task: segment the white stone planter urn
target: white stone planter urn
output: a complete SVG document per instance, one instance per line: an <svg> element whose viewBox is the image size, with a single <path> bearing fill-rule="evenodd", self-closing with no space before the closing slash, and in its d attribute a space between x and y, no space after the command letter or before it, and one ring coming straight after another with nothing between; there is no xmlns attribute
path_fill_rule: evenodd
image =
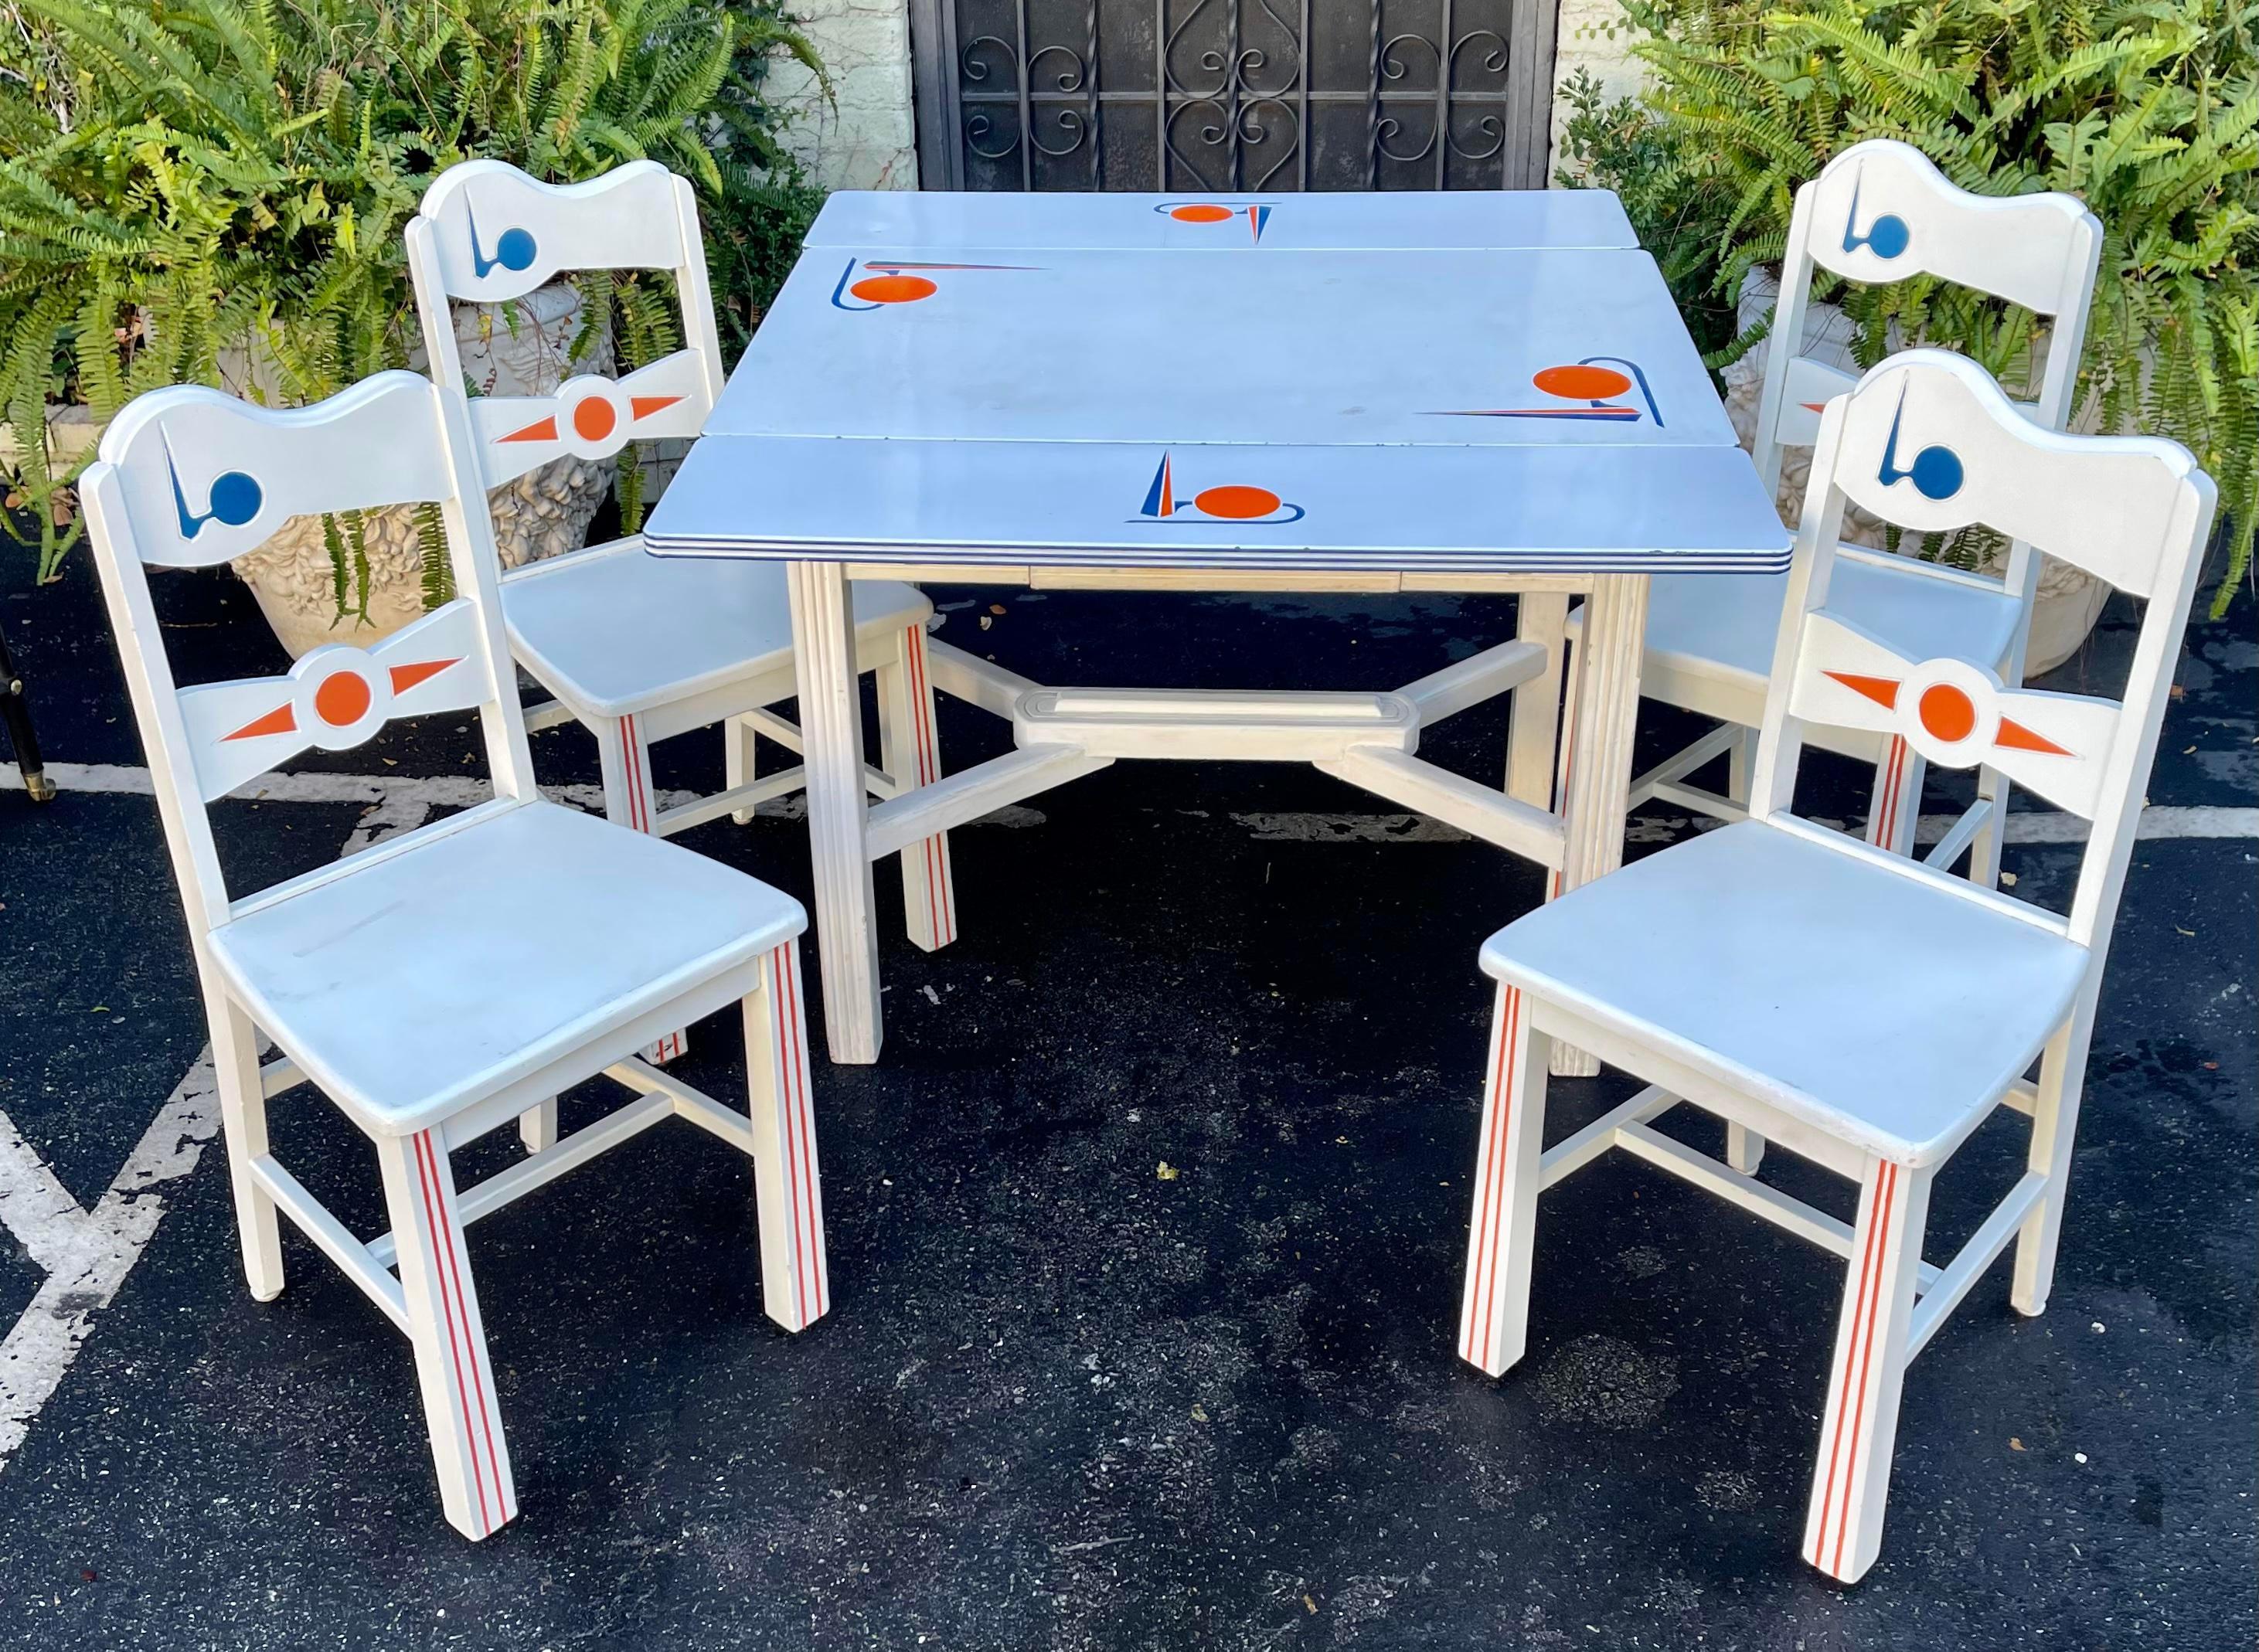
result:
<svg viewBox="0 0 2259 1652"><path fill-rule="evenodd" d="M424 613L421 543L410 509L391 508L364 513L365 538L369 573L367 617L338 616L333 566L319 517L299 516L232 565L249 586L277 637L294 659L327 643L367 645L410 623ZM454 324L466 374L479 394L546 396L574 373L609 373L614 355L609 325L599 331L576 362L568 354L584 317L581 294L571 281L559 280L517 301L514 333L500 306L457 304ZM489 498L502 565L510 568L579 548L615 474L615 459L587 460L567 455L491 492ZM221 360L222 378L240 394L264 376L240 352ZM409 364L418 371L427 368L420 349Z"/></svg>
<svg viewBox="0 0 2259 1652"><path fill-rule="evenodd" d="M2035 677L2063 663L2085 642L2109 595L2109 587L2088 573L2050 558L2043 558L2027 656L2026 676ZM1752 448L1768 352L1772 341L1769 337L1721 373L1727 387L1726 409L1743 448ZM1805 338L1798 352L1856 375L1861 370L1851 352L1856 326L1837 306L1814 301L1806 305ZM1809 476L1811 450L1792 447L1785 450L1778 502L1784 521L1794 524L1800 514ZM1736 327L1744 331L1771 311L1778 291L1778 273L1754 267L1746 274L1738 302ZM1846 509L1843 540L1878 549L1885 547L1885 528L1879 520L1853 506ZM2099 422L2090 406L2073 423L2073 429L2093 434ZM2035 340L2035 351L2044 347L2043 329Z"/></svg>

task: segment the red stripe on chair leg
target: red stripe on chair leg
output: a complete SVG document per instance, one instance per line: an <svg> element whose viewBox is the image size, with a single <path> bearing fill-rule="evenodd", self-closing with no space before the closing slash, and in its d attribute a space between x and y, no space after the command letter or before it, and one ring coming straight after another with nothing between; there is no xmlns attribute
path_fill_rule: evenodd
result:
<svg viewBox="0 0 2259 1652"><path fill-rule="evenodd" d="M812 1143L808 1139L810 1129L809 1074L806 1041L800 1021L796 967L796 945L788 942L785 949L785 971L793 988L787 1000L792 1007L792 1054L799 1071L799 1103L793 1121L802 1135L798 1159L803 1197L798 1203L805 1209L809 1232L809 1247L815 1278L816 1318L826 1312L826 1287L814 1178Z"/></svg>
<svg viewBox="0 0 2259 1652"><path fill-rule="evenodd" d="M649 833L652 827L645 791L645 755L641 750L633 716L620 719L624 770L629 788L629 823L631 829Z"/></svg>
<svg viewBox="0 0 2259 1652"><path fill-rule="evenodd" d="M622 765L624 782L627 787L627 803L628 824L631 830L641 830L639 800L640 793L635 754L636 748L633 718L622 718L619 725L622 747Z"/></svg>
<svg viewBox="0 0 2259 1652"><path fill-rule="evenodd" d="M515 1513L504 1491L485 1377L481 1366L481 1351L478 1339L473 1334L467 1305L468 1299L461 1281L454 1242L455 1228L451 1225L442 1229L445 1255L462 1316L465 1342L469 1352L474 1389L479 1399L479 1415L487 1449L488 1466L495 1483L496 1499L505 1521ZM425 1137L426 1150L431 1157L434 1186L438 1186L439 1172L436 1155L427 1131Z"/></svg>
<svg viewBox="0 0 2259 1652"><path fill-rule="evenodd" d="M475 1490L481 1510L481 1537L493 1531L495 1524L488 1504L485 1471L479 1462L479 1436L472 1423L472 1401L464 1377L467 1361L465 1328L460 1325L456 1303L449 1285L451 1270L434 1266L433 1276L438 1286L454 1379L462 1412ZM428 1130L411 1138L428 1238L436 1253L445 1231L443 1200L438 1194Z"/></svg>
<svg viewBox="0 0 2259 1652"><path fill-rule="evenodd" d="M1901 812L1900 794L1908 747L1903 737L1893 736L1885 769L1884 794L1876 809L1878 824L1876 844L1887 850L1892 847Z"/></svg>
<svg viewBox="0 0 2259 1652"><path fill-rule="evenodd" d="M1498 1167L1500 1172L1491 1178L1491 1288L1482 1295L1482 1349L1488 1352L1491 1346L1491 1306L1498 1298L1498 1263L1507 1243L1507 1143L1514 1131L1514 1043L1522 1025L1522 989L1507 986L1507 1028L1498 1052Z"/></svg>
<svg viewBox="0 0 2259 1652"><path fill-rule="evenodd" d="M1478 1159L1481 1178L1475 1190L1475 1207L1470 1220L1474 1229L1470 1264L1469 1294L1461 1353L1463 1357L1473 1362L1489 1250L1489 1199L1496 1181L1499 1156L1497 1108L1492 1108L1489 1151ZM1505 1014L1501 1011L1494 1015L1494 1061L1491 1093L1494 1097L1501 1093L1507 1042Z"/></svg>
<svg viewBox="0 0 2259 1652"><path fill-rule="evenodd" d="M1867 1311L1870 1284L1876 1250L1878 1221L1871 1224L1862 1256L1854 1303L1853 1330L1846 1348L1842 1375L1842 1394L1829 1448L1827 1476L1823 1485L1820 1528L1813 1557L1819 1564L1826 1553L1828 1525L1834 1513L1834 1493L1846 1417L1851 1400L1849 1388L1860 1340L1860 1328ZM1886 1161L1878 1172L1876 1199L1879 1202L1883 1196L1884 1176L1892 1167Z"/></svg>
<svg viewBox="0 0 2259 1652"><path fill-rule="evenodd" d="M1902 737L1893 737L1889 780L1887 807L1885 825L1885 844L1894 842L1902 808L1902 789L1907 748Z"/></svg>
<svg viewBox="0 0 2259 1652"><path fill-rule="evenodd" d="M1520 1013L1520 991L1508 987L1500 1016L1499 1047L1493 1086L1499 1100L1493 1116L1489 1169L1478 1251L1479 1265L1475 1314L1470 1315L1471 1349L1487 1353L1492 1326L1492 1307L1498 1268L1506 1163L1506 1145L1512 1107L1514 1076L1510 1062ZM1474 1350L1464 1356L1479 1364Z"/></svg>
<svg viewBox="0 0 2259 1652"><path fill-rule="evenodd" d="M931 702L928 685L923 626L909 627L906 653L909 659L914 738L921 786L932 783L937 773L937 751L931 724Z"/></svg>
<svg viewBox="0 0 2259 1652"><path fill-rule="evenodd" d="M903 651L912 723L911 740L919 786L931 785L938 777L938 757L932 722L923 626L906 627ZM929 906L929 935L937 947L953 940L953 919L944 925L944 908L947 903L945 857L937 837L923 840Z"/></svg>
<svg viewBox="0 0 2259 1652"><path fill-rule="evenodd" d="M1499 1155L1497 1108L1493 1107L1490 1110L1489 1152L1479 1155L1479 1178L1471 1219L1472 1245L1471 1250L1469 1286L1461 1356L1473 1362L1489 1253L1489 1210L1491 1193L1495 1185ZM1506 1019L1502 1008L1493 1016L1493 1073L1490 1087L1491 1097L1500 1095L1507 1043Z"/></svg>
<svg viewBox="0 0 2259 1652"><path fill-rule="evenodd" d="M1886 1162L1878 1185L1878 1200L1883 1206L1878 1224L1877 1285L1864 1320L1864 1343L1860 1360L1856 1409L1853 1419L1851 1458L1846 1470L1843 1506L1839 1519L1832 1572L1840 1577L1856 1476L1862 1456L1861 1429L1882 1292L1881 1276L1887 1271L1888 1241L1898 1171L1897 1164Z"/></svg>
<svg viewBox="0 0 2259 1652"><path fill-rule="evenodd" d="M806 1260L802 1245L802 1225L795 1143L791 1125L792 1099L796 1064L793 1054L782 961L785 948L780 947L770 953L772 1004L784 1117L780 1136L787 1162L784 1167L794 1250L794 1284L801 1322L805 1323L809 1292Z"/></svg>

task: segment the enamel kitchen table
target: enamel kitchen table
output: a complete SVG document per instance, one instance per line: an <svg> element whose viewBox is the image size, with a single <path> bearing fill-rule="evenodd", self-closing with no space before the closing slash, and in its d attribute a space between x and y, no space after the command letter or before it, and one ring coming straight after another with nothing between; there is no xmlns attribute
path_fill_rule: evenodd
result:
<svg viewBox="0 0 2259 1652"><path fill-rule="evenodd" d="M835 1061L874 1061L881 1037L871 862L891 853L945 858L947 829L1125 757L1301 760L1539 862L1572 887L1620 864L1649 575L1783 570L1791 542L1733 432L1657 269L1605 191L1193 197L837 193L645 531L653 553L771 559L788 563L827 1034ZM923 667L931 685L1013 721L1015 751L947 777L866 769L847 581L864 578L1081 588L1520 592L1518 637L1409 685L1371 694L1046 688L933 640ZM1418 758L1420 727L1507 691L1515 701L1502 792ZM1555 748L1566 605L1586 595L1580 713L1557 811Z"/></svg>

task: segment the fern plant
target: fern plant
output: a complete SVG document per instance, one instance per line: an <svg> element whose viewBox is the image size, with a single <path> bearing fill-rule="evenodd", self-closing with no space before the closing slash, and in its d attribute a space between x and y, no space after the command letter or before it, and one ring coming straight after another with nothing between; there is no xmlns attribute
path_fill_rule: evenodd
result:
<svg viewBox="0 0 2259 1652"><path fill-rule="evenodd" d="M0 36L0 416L15 437L7 530L38 545L40 579L50 578L80 532L70 488L79 466L59 464L46 439L45 411L55 402L82 402L102 421L133 395L166 383L219 383L223 352L244 351L263 368L252 391L291 404L317 400L374 371L405 364L416 331L399 236L431 175L462 159L497 156L550 182L579 181L646 155L690 177L724 247L759 239L768 221L804 224L812 195L773 140L778 117L759 97L763 67L780 52L822 73L810 46L766 0L11 0ZM629 366L672 346L650 282L602 284ZM355 523L329 525L342 612L367 602Z"/></svg>
<svg viewBox="0 0 2259 1652"><path fill-rule="evenodd" d="M1842 148L1871 137L1899 138L1923 150L1956 185L1989 195L2064 190L2085 199L2106 232L2082 372L2081 407L2105 429L2134 428L2171 436L2188 445L2219 481L2232 559L2213 601L2217 615L2248 573L2259 511L2259 294L2251 268L2259 250L2259 4L2233 0L1626 0L1625 13L1643 36L1632 48L1650 67L1649 152L1663 171L1628 194L1628 204L1702 232L1711 303L1731 303L1749 268L1782 257L1795 189ZM2027 392L2034 323L2031 315L1927 279L1831 293L1857 327L1855 350L1863 365L1879 360L1897 337L1957 349ZM1628 146L1605 123L1637 119L1593 103L1582 115L1585 139L1616 157ZM1763 337L1762 326L1723 346L1715 359L1731 361ZM1682 287L1700 284L1692 267L1680 271Z"/></svg>

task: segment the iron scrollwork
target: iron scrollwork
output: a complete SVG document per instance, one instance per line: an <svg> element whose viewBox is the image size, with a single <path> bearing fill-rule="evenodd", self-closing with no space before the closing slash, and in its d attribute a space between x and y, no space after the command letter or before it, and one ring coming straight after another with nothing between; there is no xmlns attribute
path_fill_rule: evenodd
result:
<svg viewBox="0 0 2259 1652"><path fill-rule="evenodd" d="M1509 43L1500 27L1454 25L1453 8L1490 7L1493 15L1522 0L1386 0L1394 28L1385 30L1379 0L1153 0L1150 13L1133 0L1087 0L1076 16L1051 0L942 0L951 11L952 97L969 183L975 188L1104 187L1248 192L1322 186L1503 182ZM1363 84L1315 84L1322 65L1363 67ZM1107 176L1108 128L1117 133L1115 153L1132 156ZM1129 84L1099 87L1102 30L1109 78ZM1142 88L1124 70L1142 59L1148 67ZM1324 177L1313 177L1314 144L1323 147ZM1416 23L1405 13L1417 5L1428 11Z"/></svg>

